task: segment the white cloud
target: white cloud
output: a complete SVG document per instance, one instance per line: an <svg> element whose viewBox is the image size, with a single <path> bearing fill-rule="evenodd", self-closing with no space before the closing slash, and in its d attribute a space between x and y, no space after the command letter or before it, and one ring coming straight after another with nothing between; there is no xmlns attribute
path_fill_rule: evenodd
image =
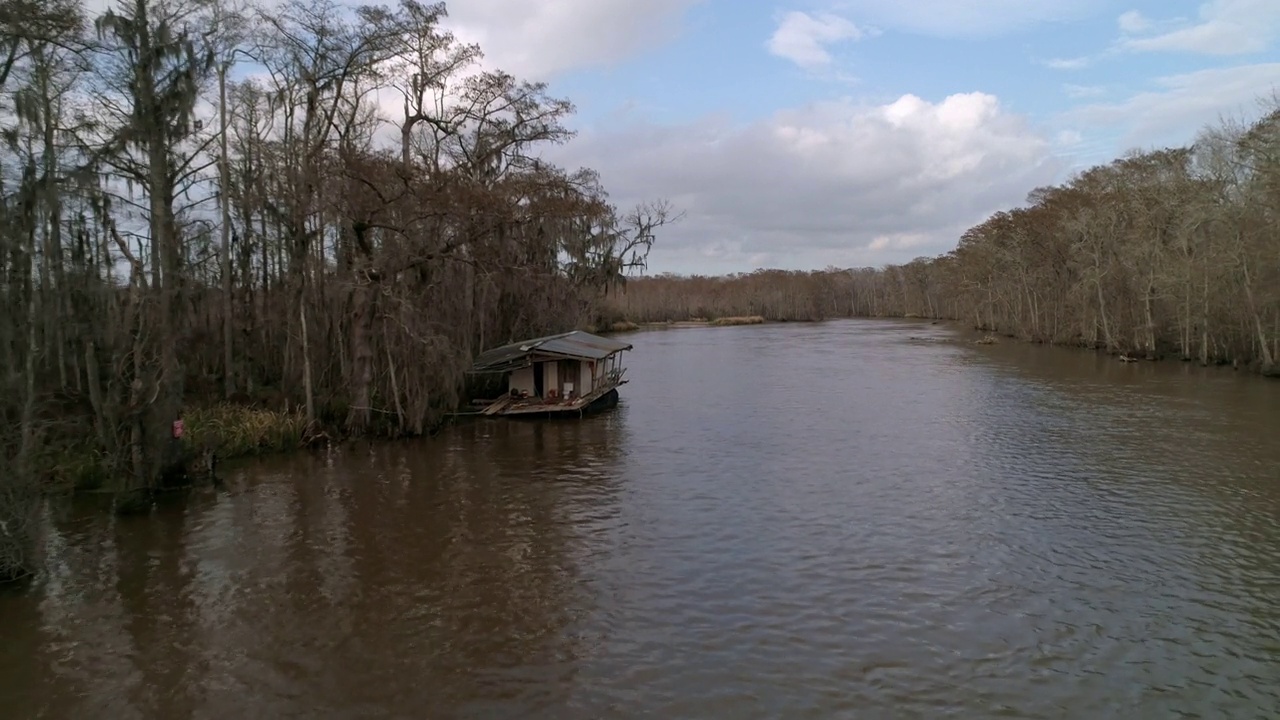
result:
<svg viewBox="0 0 1280 720"><path fill-rule="evenodd" d="M643 198L666 197L688 214L680 224L664 232L652 258L654 271L739 271L763 264L793 268L881 264L949 250L963 231L996 210L1021 202L1029 189L1055 179L1060 165L1050 152L1050 142L988 94L969 93L931 102L909 94L890 104L876 106L841 100L781 111L766 120L740 127L712 117L682 126L637 125L584 134L554 154L554 159L568 166L586 165L597 168L621 208Z"/></svg>
<svg viewBox="0 0 1280 720"><path fill-rule="evenodd" d="M1080 145L1084 140L1083 134L1076 130L1072 129L1067 129L1059 132L1056 137L1055 140L1058 145L1064 147L1070 147Z"/></svg>
<svg viewBox="0 0 1280 720"><path fill-rule="evenodd" d="M770 53L793 62L801 67L812 68L830 64L832 60L828 46L844 41L861 39L865 33L853 23L842 17L828 13L810 14L793 10L783 16L777 28L765 45Z"/></svg>
<svg viewBox="0 0 1280 720"><path fill-rule="evenodd" d="M1156 79L1158 89L1139 93L1121 102L1088 104L1067 112L1062 120L1074 126L1115 133L1123 146L1179 145L1192 141L1197 131L1228 117L1254 117L1260 102L1280 87L1280 62L1204 70Z"/></svg>
<svg viewBox="0 0 1280 720"><path fill-rule="evenodd" d="M1082 69L1089 66L1092 62L1092 58L1086 57L1080 57L1076 58L1058 58L1047 60L1044 64L1053 69L1062 70L1075 70Z"/></svg>
<svg viewBox="0 0 1280 720"><path fill-rule="evenodd" d="M974 37L998 35L1046 22L1065 22L1085 17L1106 6L1110 0L842 0L835 5L846 14L885 28L945 37Z"/></svg>
<svg viewBox="0 0 1280 720"><path fill-rule="evenodd" d="M1154 19L1136 10L1125 11L1116 20L1121 35L1110 46L1096 54L1080 57L1051 59L1043 63L1050 68L1061 70L1079 70L1090 66L1105 58L1114 59L1118 54L1138 52L1185 52L1209 55L1237 55L1261 52L1270 48L1280 35L1280 0L1211 0L1200 7L1198 23L1182 18Z"/></svg>
<svg viewBox="0 0 1280 720"><path fill-rule="evenodd" d="M1125 49L1142 52L1186 52L1214 55L1232 55L1262 52L1270 48L1280 35L1280 3L1276 0L1211 0L1200 7L1198 22L1154 35L1126 38L1120 44ZM1135 11L1121 16L1121 29L1130 34L1141 33L1151 29L1151 22L1133 23L1126 27L1126 18L1132 16L1142 19Z"/></svg>
<svg viewBox="0 0 1280 720"><path fill-rule="evenodd" d="M461 41L479 43L486 56L484 65L500 68L520 78L546 80L566 71L587 67L608 66L653 46L673 39L678 34L684 11L702 0L560 0L468 0L447 5L449 16L443 24L454 32Z"/></svg>
<svg viewBox="0 0 1280 720"><path fill-rule="evenodd" d="M922 233L907 232L905 233L895 233L877 236L865 248L877 252L885 250L907 250L924 246L928 244L930 240L929 235Z"/></svg>
<svg viewBox="0 0 1280 720"><path fill-rule="evenodd" d="M1121 31L1127 34L1136 34L1145 32L1152 26L1151 21L1138 11L1135 10L1126 12L1119 16L1117 23Z"/></svg>

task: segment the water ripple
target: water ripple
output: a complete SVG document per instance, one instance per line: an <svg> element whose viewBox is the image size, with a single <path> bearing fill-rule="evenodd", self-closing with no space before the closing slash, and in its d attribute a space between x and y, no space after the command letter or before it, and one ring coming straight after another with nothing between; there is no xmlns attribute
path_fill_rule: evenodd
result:
<svg viewBox="0 0 1280 720"><path fill-rule="evenodd" d="M0 699L20 717L398 717L1057 718L1274 717L1280 696L1280 448L1274 439L1280 387L1224 376L1188 377L1184 368L1106 364L1085 353L1004 344L985 348L904 340L946 331L919 323L855 322L638 334L623 403L616 412L581 423L481 423L455 428L436 440L264 461L238 469L225 492L202 492L144 519L107 519L92 510L50 516L48 576L26 594L0 596Z"/></svg>

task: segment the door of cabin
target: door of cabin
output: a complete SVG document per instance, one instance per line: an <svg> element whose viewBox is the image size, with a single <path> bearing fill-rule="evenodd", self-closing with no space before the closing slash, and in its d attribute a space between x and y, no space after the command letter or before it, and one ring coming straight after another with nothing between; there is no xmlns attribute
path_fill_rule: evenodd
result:
<svg viewBox="0 0 1280 720"><path fill-rule="evenodd" d="M544 397L544 364L539 362L533 364L534 384L534 395L539 398Z"/></svg>
<svg viewBox="0 0 1280 720"><path fill-rule="evenodd" d="M569 360L560 360L558 370L559 390L561 397L566 397L572 392L577 392L580 394L578 383L580 372L580 365L579 361Z"/></svg>

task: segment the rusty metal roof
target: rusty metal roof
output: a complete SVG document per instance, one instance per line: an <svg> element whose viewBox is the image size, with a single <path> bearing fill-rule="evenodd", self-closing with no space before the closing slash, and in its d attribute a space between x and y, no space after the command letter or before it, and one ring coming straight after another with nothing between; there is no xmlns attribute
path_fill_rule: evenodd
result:
<svg viewBox="0 0 1280 720"><path fill-rule="evenodd" d="M632 345L622 341L603 337L580 331L572 331L565 333L527 340L491 349L481 354L473 364L473 372L496 372L523 365L527 358L534 353L550 355L573 359L600 360L620 351L632 349Z"/></svg>

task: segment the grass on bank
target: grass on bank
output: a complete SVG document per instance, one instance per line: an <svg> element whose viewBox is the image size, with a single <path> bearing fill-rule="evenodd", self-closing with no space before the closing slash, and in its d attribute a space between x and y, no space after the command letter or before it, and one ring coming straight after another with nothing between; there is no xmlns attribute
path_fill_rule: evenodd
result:
<svg viewBox="0 0 1280 720"><path fill-rule="evenodd" d="M305 414L301 412L285 412L262 409L228 403L190 410L184 418L186 429L184 444L195 450L213 450L221 460L296 449L302 445L308 425Z"/></svg>
<svg viewBox="0 0 1280 720"><path fill-rule="evenodd" d="M761 324L768 322L763 316L755 315L751 316L725 316L712 318L696 317L680 320L669 320L656 322L642 323L638 327L716 327L754 325Z"/></svg>
<svg viewBox="0 0 1280 720"><path fill-rule="evenodd" d="M714 327L756 325L767 323L766 319L761 316L728 316L716 318L697 317L678 320L670 320L638 323L630 320L620 320L602 323L598 325L588 327L587 332L623 333L649 328Z"/></svg>
<svg viewBox="0 0 1280 720"><path fill-rule="evenodd" d="M734 316L732 317L723 317L712 320L707 324L714 326L735 326L765 324L765 319L761 316Z"/></svg>
<svg viewBox="0 0 1280 720"><path fill-rule="evenodd" d="M93 434L87 433L82 435L66 437L61 441L51 439L41 444L34 459L34 465L43 484L49 491L84 490L102 488L110 479L110 469L108 460L99 447Z"/></svg>
<svg viewBox="0 0 1280 720"><path fill-rule="evenodd" d="M267 410L231 403L189 409L184 417L185 430L183 441L184 456L196 460L208 451L215 453L219 461L294 450L303 447L308 426L304 413ZM36 463L44 487L50 492L89 491L111 488L113 471L110 460L101 450L90 426L77 433L49 433L41 444Z"/></svg>

